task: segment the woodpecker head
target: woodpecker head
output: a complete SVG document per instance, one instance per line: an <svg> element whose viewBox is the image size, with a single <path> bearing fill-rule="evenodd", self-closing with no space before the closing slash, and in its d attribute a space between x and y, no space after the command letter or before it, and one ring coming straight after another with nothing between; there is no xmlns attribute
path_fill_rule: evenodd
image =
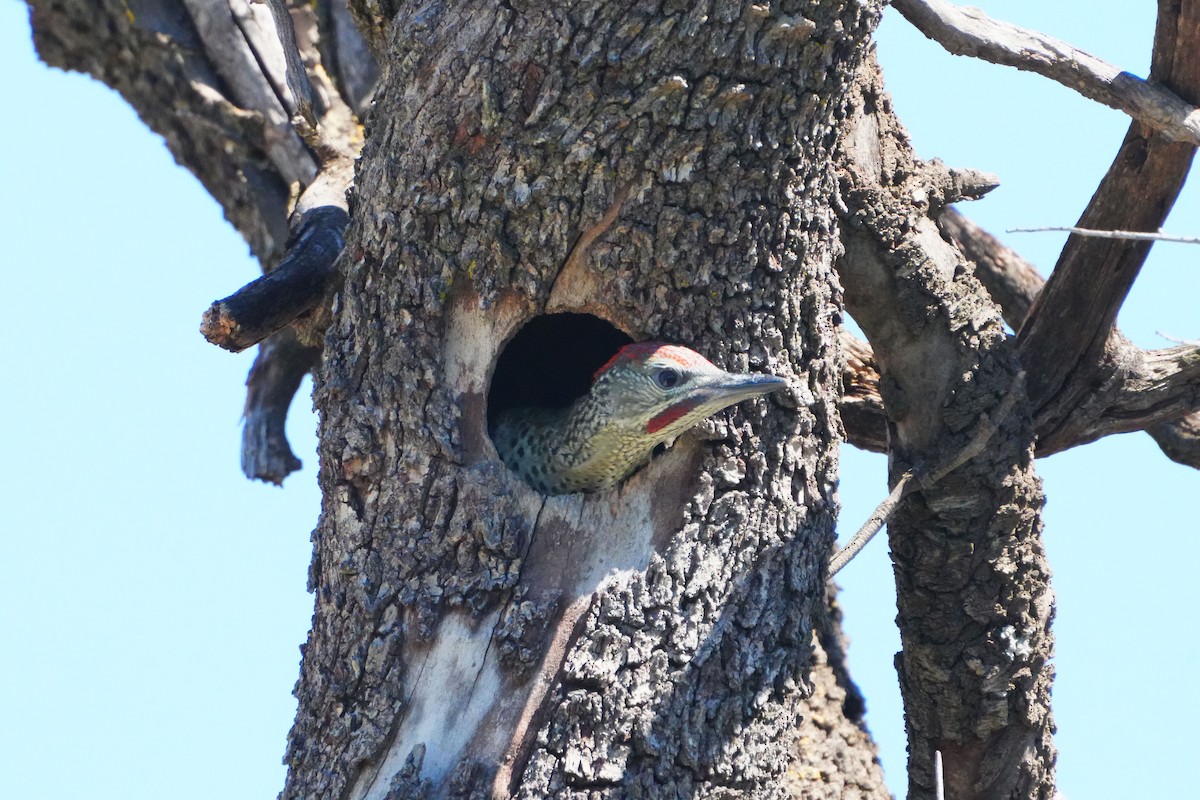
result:
<svg viewBox="0 0 1200 800"><path fill-rule="evenodd" d="M596 491L613 486L646 462L658 445L667 443L704 418L742 400L765 394L787 384L783 379L769 375L748 375L725 372L687 347L647 341L626 346L596 372L590 391L564 410L512 409L502 412L491 436L503 461L534 487L548 494Z"/></svg>
<svg viewBox="0 0 1200 800"><path fill-rule="evenodd" d="M769 375L736 374L724 371L696 352L686 347L658 342L644 342L625 346L595 374L591 394L606 407L609 426L622 429L635 436L653 442L649 448L670 441L703 419L742 400L766 394L785 385L784 379Z"/></svg>

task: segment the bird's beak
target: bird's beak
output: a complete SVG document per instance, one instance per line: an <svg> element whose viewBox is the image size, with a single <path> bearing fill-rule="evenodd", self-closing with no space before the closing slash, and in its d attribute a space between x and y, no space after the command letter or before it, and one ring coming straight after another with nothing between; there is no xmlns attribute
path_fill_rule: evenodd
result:
<svg viewBox="0 0 1200 800"><path fill-rule="evenodd" d="M724 406L732 405L743 400L764 395L788 385L786 380L776 376L764 374L740 374L726 373L723 377L716 380L708 388L709 397L705 402L719 402Z"/></svg>

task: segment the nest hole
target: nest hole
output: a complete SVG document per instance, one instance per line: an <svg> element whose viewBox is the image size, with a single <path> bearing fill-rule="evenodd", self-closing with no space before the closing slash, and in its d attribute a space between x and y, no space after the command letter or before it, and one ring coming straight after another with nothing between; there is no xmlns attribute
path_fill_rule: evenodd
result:
<svg viewBox="0 0 1200 800"><path fill-rule="evenodd" d="M589 390L595 372L622 347L633 342L632 338L608 322L594 315L579 313L557 313L535 317L523 326L504 347L498 356L487 398L487 420L490 433L499 414L507 409L527 407L558 408L566 407Z"/></svg>

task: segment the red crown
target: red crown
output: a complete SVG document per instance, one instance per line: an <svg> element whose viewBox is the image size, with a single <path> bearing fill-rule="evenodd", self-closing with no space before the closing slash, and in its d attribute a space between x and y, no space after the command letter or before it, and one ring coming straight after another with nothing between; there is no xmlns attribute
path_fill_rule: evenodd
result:
<svg viewBox="0 0 1200 800"><path fill-rule="evenodd" d="M594 380L618 363L627 363L631 361L643 360L656 356L674 361L684 368L692 368L710 364L704 357L687 347L660 342L650 341L636 343L624 346L607 362L594 373Z"/></svg>

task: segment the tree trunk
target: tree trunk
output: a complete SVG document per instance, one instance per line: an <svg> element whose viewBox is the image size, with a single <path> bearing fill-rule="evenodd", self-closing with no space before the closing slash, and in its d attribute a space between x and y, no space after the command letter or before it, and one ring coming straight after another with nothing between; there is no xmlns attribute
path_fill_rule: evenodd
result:
<svg viewBox="0 0 1200 800"><path fill-rule="evenodd" d="M1054 794L1053 724L1050 712L1053 597L1041 537L1042 488L1033 466L1034 428L1014 340L1004 334L999 310L957 250L940 236L934 219L942 205L960 199L943 166L915 161L872 58L863 65L855 116L845 127L841 154L845 254L839 263L848 308L867 334L879 363L881 392L888 411L891 483L910 470L926 477L968 447L983 425L998 428L982 452L903 504L888 526L895 572L903 652L896 657L909 740L909 798L935 797L935 753L942 753L946 798L1051 798ZM997 412L1008 400L1012 412Z"/></svg>
<svg viewBox="0 0 1200 800"><path fill-rule="evenodd" d="M892 447L896 469L941 460L1012 385L1017 363L977 282L930 238L925 194L938 178L916 162L883 114L869 46L881 3L578 4L315 1L291 6L299 57L291 61L265 3L31 1L37 46L48 62L93 73L119 90L216 197L268 269L309 241L342 257L306 275L304 302L336 291L330 307L257 307L257 320L295 318L305 335L328 324L322 348L286 329L265 343L251 378L245 460L250 475L279 482L297 464L280 433L288 397L317 356L322 505L309 580L317 601L296 691L300 706L287 751L286 798L795 796L839 798L888 796L845 664L836 608L824 582L834 531L842 372L837 262L878 357L882 380L858 378L851 436L873 448ZM906 509L893 527L906 651L901 663L913 739L913 796L929 795L931 750L946 750L953 796L1040 796L1050 791L1048 590L1037 540L1040 493L1030 465L1032 436L1023 398L992 454ZM727 369L778 374L791 388L720 414L610 492L545 498L500 464L487 430L498 409L570 398L622 342L651 339L687 343ZM206 334L235 349L259 340L224 300L206 320ZM926 620L948 566L972 602ZM345 201L349 165L364 140L351 204ZM1014 562L1023 584L997 578ZM239 300L272 295L269 281ZM916 270L931 247L937 269ZM967 639L938 639L966 625Z"/></svg>
<svg viewBox="0 0 1200 800"><path fill-rule="evenodd" d="M830 152L875 10L800 3L786 15L757 6L699 9L592 3L565 11L474 2L403 7L394 23L358 176L344 283L330 328L315 402L321 413L321 480L325 496L312 574L318 605L297 692L302 704L289 751L288 797L512 796L886 795L852 703L849 708L813 637L826 608L822 569L834 536L838 297L834 288ZM540 314L594 315L631 338L686 342L728 369L770 371L792 381L786 397L745 405L682 441L614 492L545 498L500 464L488 436L489 399L520 395L594 371L610 354L591 345L604 323L575 316L546 317L511 365L496 364L507 343Z"/></svg>

